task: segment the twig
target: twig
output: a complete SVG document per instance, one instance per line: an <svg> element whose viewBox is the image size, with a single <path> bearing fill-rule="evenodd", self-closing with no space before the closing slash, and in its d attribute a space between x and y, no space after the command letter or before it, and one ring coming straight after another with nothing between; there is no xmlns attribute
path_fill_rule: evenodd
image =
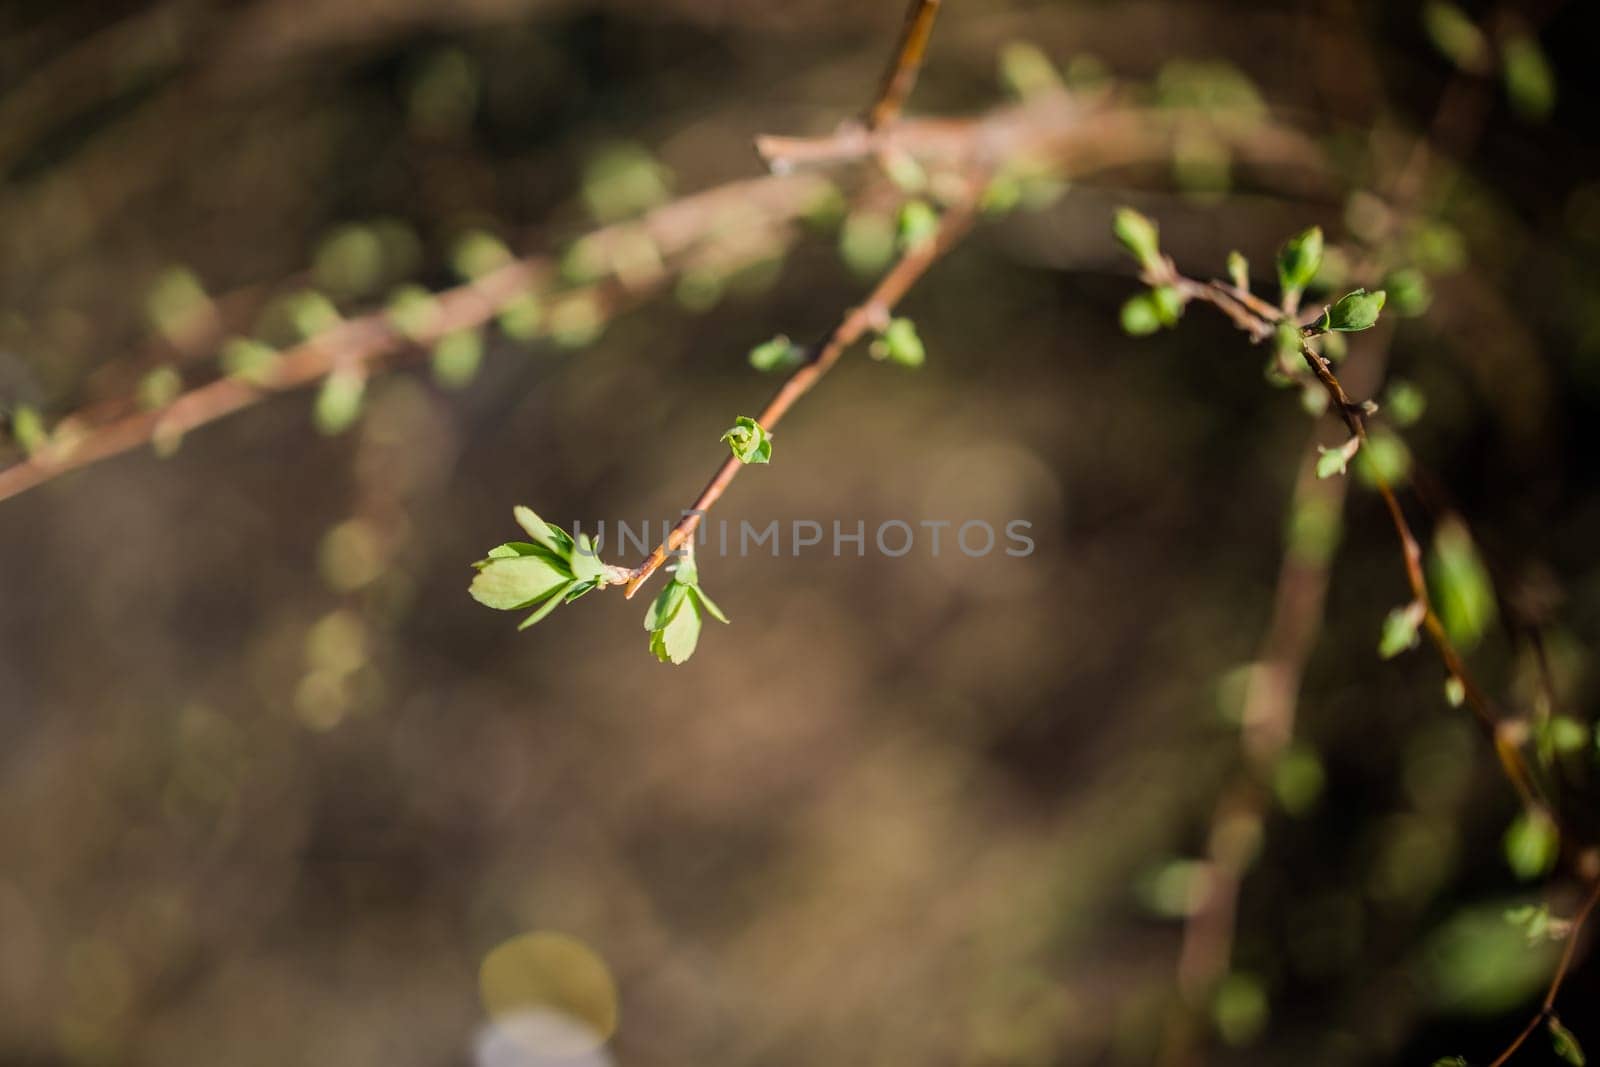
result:
<svg viewBox="0 0 1600 1067"><path fill-rule="evenodd" d="M1421 624L1450 676L1460 681L1467 703L1480 728L1495 749L1507 777L1527 805L1542 810L1560 825L1558 814L1539 796L1536 783L1514 738L1502 729L1502 716L1474 678L1450 638L1433 605L1422 564L1422 550L1394 490L1379 470L1372 470L1374 485L1384 502L1400 544L1408 586L1422 613ZM1151 285L1171 285L1187 296L1213 304L1229 316L1239 328L1258 341L1274 335L1283 315L1274 309L1267 315L1235 297L1233 287L1219 282L1203 282L1180 275L1170 259L1164 257L1143 275ZM1368 444L1366 406L1352 399L1328 362L1302 338L1298 349L1306 365L1328 396L1331 406L1363 448Z"/></svg>
<svg viewBox="0 0 1600 1067"><path fill-rule="evenodd" d="M1597 880L1580 909L1571 922L1566 933L1564 948L1554 975L1539 1010L1507 1048L1488 1067L1503 1067L1541 1025L1556 1017L1554 1006L1572 965L1580 932L1600 901L1600 880Z"/></svg>
<svg viewBox="0 0 1600 1067"><path fill-rule="evenodd" d="M61 420L51 439L28 458L0 470L0 502L67 473L137 448L162 435L179 435L250 407L271 395L312 385L339 367L368 370L390 355L419 349L389 323L386 312L379 310L344 322L284 352L254 380L226 376L192 388L157 410L128 413L130 401L96 404ZM635 221L608 226L585 237L598 252L643 236L666 258L689 254L716 235L731 209L760 212L769 226L785 226L805 213L828 186L822 179L803 174L739 180L670 203ZM436 310L425 335L416 339L421 345L455 331L480 327L518 298L534 292L554 301L595 299L605 311L617 312L662 287L670 276L665 271L644 283L607 279L587 287L557 288L558 265L550 257L534 256L507 264L482 278L434 296Z"/></svg>
<svg viewBox="0 0 1600 1067"><path fill-rule="evenodd" d="M940 9L940 0L912 0L896 53L886 73L878 96L867 116L867 126L872 129L884 128L896 119L915 85L935 19Z"/></svg>
<svg viewBox="0 0 1600 1067"><path fill-rule="evenodd" d="M806 362L796 369L777 391L755 420L765 429L772 430L796 402L836 364L847 348L869 332L884 327L893 308L926 271L965 235L973 223L982 182L978 176L970 176L965 198L945 213L935 234L908 250L881 279L864 302L848 312ZM714 505L745 464L733 456L725 459L691 506L669 534L632 573L625 586L625 596L629 598L675 552L691 540L705 513Z"/></svg>

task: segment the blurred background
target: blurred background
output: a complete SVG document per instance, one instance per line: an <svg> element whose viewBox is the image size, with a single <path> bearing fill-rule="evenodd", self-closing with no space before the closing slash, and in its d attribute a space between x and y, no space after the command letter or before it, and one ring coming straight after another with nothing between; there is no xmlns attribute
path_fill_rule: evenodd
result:
<svg viewBox="0 0 1600 1067"><path fill-rule="evenodd" d="M8 1064L736 1064L1425 1063L1448 1053L1490 1060L1537 1008L1559 945L1532 944L1501 913L1540 900L1569 915L1576 891L1517 877L1501 844L1518 802L1427 651L1380 662L1380 622L1408 593L1379 498L1353 486L1323 612L1314 609L1290 774L1277 776L1238 901L1237 937L1197 1007L1179 992L1178 961L1218 801L1241 775L1240 716L1250 665L1270 639L1289 508L1312 428L1297 394L1262 381L1263 354L1205 307L1148 341L1123 336L1117 311L1138 284L1108 231L1112 208L1129 201L1161 221L1165 248L1193 275L1212 276L1238 247L1264 279L1284 237L1320 222L1345 264L1410 270L1411 297L1349 346L1352 376L1402 375L1428 402L1408 440L1431 497L1467 519L1507 606L1473 653L1487 686L1511 707L1535 703L1538 631L1560 715L1589 729L1600 600L1593 432L1600 405L1600 152L1593 138L1592 4L1467 6L1489 45L1412 3L950 3L942 14L911 114L970 114L1005 105L1046 56L1071 88L1198 110L1206 123L1163 158L1030 184L1018 211L984 224L906 299L929 358L914 372L850 355L782 425L772 466L745 471L718 509L728 521L1030 520L1031 556L704 557L701 580L731 616L681 669L649 656L640 600L599 593L526 633L468 599L469 563L514 534L513 503L562 522L675 517L721 458L715 436L772 390L743 354L775 333L819 337L865 292L888 252L896 191L868 166L839 177L806 221L734 226L749 241L530 330L487 330L481 364L385 363L344 432L307 390L0 501L0 1062ZM0 403L11 423L0 461L22 463L28 421L170 395L216 376L225 336L283 337L328 303L354 315L403 282L448 288L463 234L491 234L515 254L549 254L581 282L584 232L671 198L761 174L755 134L826 132L872 99L904 3L543 0L7 3L0 14ZM1315 156L1253 166L1212 133L1240 116L1301 131ZM1561 1001L1582 1038L1600 977L1582 962ZM1595 770L1587 732L1557 758L1580 788Z"/></svg>

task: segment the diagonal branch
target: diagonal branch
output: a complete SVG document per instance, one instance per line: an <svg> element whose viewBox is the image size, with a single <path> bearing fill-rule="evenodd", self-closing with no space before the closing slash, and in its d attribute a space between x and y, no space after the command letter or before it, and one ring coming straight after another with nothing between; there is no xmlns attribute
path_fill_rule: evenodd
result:
<svg viewBox="0 0 1600 1067"><path fill-rule="evenodd" d="M884 127L896 119L915 85L935 19L940 9L940 0L912 0L897 51L886 73L877 99L867 114L867 126L872 129Z"/></svg>
<svg viewBox="0 0 1600 1067"><path fill-rule="evenodd" d="M877 284L863 303L850 310L805 363L795 370L764 407L756 421L769 432L799 400L837 363L847 349L868 333L885 327L893 307L933 265L968 232L974 220L983 180L977 176L971 176L964 199L945 213L935 234L909 249ZM630 599L644 582L674 554L689 544L705 512L716 503L744 465L732 455L724 461L680 521L628 579L624 595Z"/></svg>

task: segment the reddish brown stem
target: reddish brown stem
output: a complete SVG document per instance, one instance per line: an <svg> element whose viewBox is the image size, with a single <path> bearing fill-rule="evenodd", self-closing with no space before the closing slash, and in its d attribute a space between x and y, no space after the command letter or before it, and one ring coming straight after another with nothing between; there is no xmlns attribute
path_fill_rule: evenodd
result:
<svg viewBox="0 0 1600 1067"><path fill-rule="evenodd" d="M848 312L809 359L792 373L761 411L756 421L770 432L799 400L835 365L849 347L870 332L883 328L893 308L930 267L963 237L973 224L981 179L970 179L966 199L946 212L936 233L911 249L885 274L863 303ZM625 596L631 598L642 584L679 549L691 539L703 516L720 498L745 464L729 455L666 539L634 570L625 587Z"/></svg>
<svg viewBox="0 0 1600 1067"><path fill-rule="evenodd" d="M872 129L878 129L891 123L897 118L916 83L933 25L940 8L940 0L912 0L896 53L886 73L877 98L867 115L867 126Z"/></svg>

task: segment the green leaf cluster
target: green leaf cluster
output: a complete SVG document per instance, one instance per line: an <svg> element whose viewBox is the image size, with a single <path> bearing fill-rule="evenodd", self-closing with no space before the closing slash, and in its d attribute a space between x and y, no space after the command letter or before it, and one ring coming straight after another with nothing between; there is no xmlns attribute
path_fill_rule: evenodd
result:
<svg viewBox="0 0 1600 1067"><path fill-rule="evenodd" d="M598 555L598 546L582 533L576 539L556 525L544 521L528 507L518 505L513 516L531 540L506 542L490 550L485 558L473 564L478 571L469 588L470 595L485 606L499 610L536 609L517 627L524 630L542 620L561 604L571 602L606 584L606 569Z"/></svg>
<svg viewBox="0 0 1600 1067"><path fill-rule="evenodd" d="M719 439L729 445L732 455L744 464L766 464L770 462L772 450L771 435L753 418L739 415L734 426L730 428Z"/></svg>
<svg viewBox="0 0 1600 1067"><path fill-rule="evenodd" d="M1184 307L1184 299L1175 287L1162 285L1135 295L1125 302L1120 313L1122 330L1131 336L1147 336L1163 328L1174 328L1181 317Z"/></svg>
<svg viewBox="0 0 1600 1067"><path fill-rule="evenodd" d="M660 662L682 664L691 656L696 646L705 613L726 625L729 621L725 614L700 588L697 568L692 557L685 556L678 564L671 580L648 608L643 627L650 633L650 649Z"/></svg>

